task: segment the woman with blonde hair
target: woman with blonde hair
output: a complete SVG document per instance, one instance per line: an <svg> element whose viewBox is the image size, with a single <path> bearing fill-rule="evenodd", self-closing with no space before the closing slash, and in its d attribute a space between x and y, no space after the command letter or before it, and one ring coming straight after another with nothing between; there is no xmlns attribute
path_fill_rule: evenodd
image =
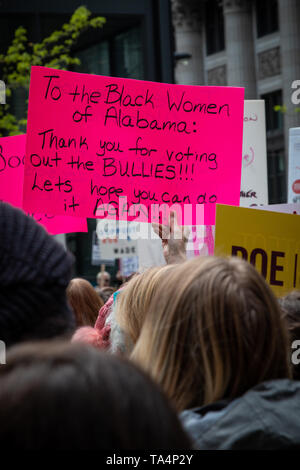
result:
<svg viewBox="0 0 300 470"><path fill-rule="evenodd" d="M153 229L162 239L163 250L164 256L168 266L150 268L144 272L135 275L117 291L113 294L100 310L94 328L89 328L79 329L71 339L76 342L82 342L90 344L100 349L105 349L110 352L125 355L129 355L140 333L143 322L154 293L160 282L174 264L182 262L186 260L186 254L185 249L189 233L189 229L178 225L176 213L171 210L169 218L169 225L153 224Z"/></svg>
<svg viewBox="0 0 300 470"><path fill-rule="evenodd" d="M287 329L274 294L254 267L238 258L211 258L194 259L173 268L158 285L145 319L142 330L131 357L159 383L177 410L182 413L182 418L198 449L219 448L267 448L280 447L300 441L300 423L295 423L293 408L300 411L300 387L295 387L293 381L277 379L289 379L291 375L288 353L288 338ZM279 417L282 428L277 430L274 423ZM285 416L285 407L290 410L290 417Z"/></svg>
<svg viewBox="0 0 300 470"><path fill-rule="evenodd" d="M72 341L90 344L99 349L105 349L110 353L129 356L139 336L146 315L154 294L161 281L173 267L168 266L150 268L141 274L137 274L112 296L108 302L100 311L94 328L88 327L78 329L73 336Z"/></svg>
<svg viewBox="0 0 300 470"><path fill-rule="evenodd" d="M67 296L69 303L73 310L75 315L77 327L90 326L94 326L96 320L98 315L99 311L104 304L103 300L100 297L96 292L90 283L84 279L80 278L73 278L70 282L67 288Z"/></svg>
<svg viewBox="0 0 300 470"><path fill-rule="evenodd" d="M134 276L117 295L115 305L110 315L107 320L111 327L110 339L111 345L110 351L114 353L117 352L122 354L129 355L138 339L146 316L155 292L163 279L166 278L173 268L172 264L161 267L156 267L150 268L140 274Z"/></svg>

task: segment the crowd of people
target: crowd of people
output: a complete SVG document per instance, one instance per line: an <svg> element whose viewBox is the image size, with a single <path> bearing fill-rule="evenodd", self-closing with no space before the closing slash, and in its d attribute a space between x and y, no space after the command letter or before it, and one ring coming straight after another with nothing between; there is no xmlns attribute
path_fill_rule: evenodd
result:
<svg viewBox="0 0 300 470"><path fill-rule="evenodd" d="M293 292L278 300L265 280L252 265L239 258L198 257L185 260L186 229L177 225L175 214L171 214L168 228L157 225L153 228L161 236L166 265L137 273L115 291L111 288L109 274L104 271L100 272L96 289L85 279L71 279L72 256L29 216L5 203L0 203L0 336L7 348L6 364L0 365L0 441L4 446L26 449L156 449L177 450L300 449L300 292ZM299 362L295 350L299 339Z"/></svg>

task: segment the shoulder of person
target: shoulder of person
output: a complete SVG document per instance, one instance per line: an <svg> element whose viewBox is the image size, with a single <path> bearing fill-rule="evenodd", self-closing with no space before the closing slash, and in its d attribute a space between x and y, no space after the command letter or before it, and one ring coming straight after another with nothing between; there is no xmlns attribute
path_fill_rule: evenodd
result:
<svg viewBox="0 0 300 470"><path fill-rule="evenodd" d="M249 449L285 449L300 448L300 382L282 379L262 383L248 391L240 397L230 402L223 401L204 407L183 411L180 416L183 426L192 439L196 449L226 449L230 450Z"/></svg>

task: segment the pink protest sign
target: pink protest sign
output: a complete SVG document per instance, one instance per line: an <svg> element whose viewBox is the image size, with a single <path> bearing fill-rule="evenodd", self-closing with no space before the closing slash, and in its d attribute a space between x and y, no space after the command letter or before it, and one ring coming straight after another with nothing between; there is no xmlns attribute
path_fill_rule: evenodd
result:
<svg viewBox="0 0 300 470"><path fill-rule="evenodd" d="M8 202L17 207L22 208L24 169L24 164L26 140L26 135L21 135L17 136L0 138L0 200ZM55 216L43 213L35 213L29 210L29 214L33 217L46 228L49 233L53 234L77 232L87 232L87 224L86 219L64 216Z"/></svg>
<svg viewBox="0 0 300 470"><path fill-rule="evenodd" d="M23 188L24 166L26 139L26 134L17 136L0 138L0 200L11 203L13 205L20 208L22 207L22 200L23 196L22 192Z"/></svg>
<svg viewBox="0 0 300 470"><path fill-rule="evenodd" d="M150 210L153 206L177 204L180 208L201 206L204 211L204 220L200 223L215 224L215 203L239 205L242 151L244 89L229 87L209 87L174 85L75 73L39 67L32 67L31 74L28 117L28 132L25 166L24 208L61 214L100 218L106 216L123 219L132 214L131 208L141 206L147 212L146 220L150 221ZM185 217L185 223L193 222Z"/></svg>

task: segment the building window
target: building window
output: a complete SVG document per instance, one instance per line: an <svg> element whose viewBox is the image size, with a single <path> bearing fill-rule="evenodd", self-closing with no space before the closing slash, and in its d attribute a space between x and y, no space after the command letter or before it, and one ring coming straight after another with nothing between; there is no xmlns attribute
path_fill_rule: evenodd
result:
<svg viewBox="0 0 300 470"><path fill-rule="evenodd" d="M114 38L113 45L113 63L114 75L125 78L144 79L144 73L142 49L142 44L141 31L140 27L135 27L124 33L118 35Z"/></svg>
<svg viewBox="0 0 300 470"><path fill-rule="evenodd" d="M286 179L285 164L284 149L275 150L268 152L267 158L268 174L268 188L269 204L284 203L286 202Z"/></svg>
<svg viewBox="0 0 300 470"><path fill-rule="evenodd" d="M142 51L143 46L140 27L133 27L124 32L113 37L107 40L103 40L95 44L85 47L76 53L82 63L76 67L76 71L86 73L109 76L115 76L125 78L144 79L144 64Z"/></svg>
<svg viewBox="0 0 300 470"><path fill-rule="evenodd" d="M77 71L92 74L109 76L111 71L110 68L110 64L109 41L104 41L86 48L75 54L80 59L81 63L77 68Z"/></svg>
<svg viewBox="0 0 300 470"><path fill-rule="evenodd" d="M268 188L269 198L269 204L282 203L286 202L286 175L284 151L283 117L282 111L277 111L274 109L277 105L282 106L282 90L277 90L275 91L261 96L265 101L266 120L267 142Z"/></svg>
<svg viewBox="0 0 300 470"><path fill-rule="evenodd" d="M206 48L207 56L224 50L225 46L224 29L224 21L222 4L216 0L211 0L205 3L205 20L206 42Z"/></svg>
<svg viewBox="0 0 300 470"><path fill-rule="evenodd" d="M272 33L278 31L279 28L278 23L278 0L256 0L256 17L257 33L257 37L259 38Z"/></svg>
<svg viewBox="0 0 300 470"><path fill-rule="evenodd" d="M282 104L282 90L277 90L267 94L261 95L261 99L265 100L266 121L266 125L267 135L273 134L275 130L276 131L283 131L283 115L281 111L276 111L274 108L279 105L280 107Z"/></svg>

